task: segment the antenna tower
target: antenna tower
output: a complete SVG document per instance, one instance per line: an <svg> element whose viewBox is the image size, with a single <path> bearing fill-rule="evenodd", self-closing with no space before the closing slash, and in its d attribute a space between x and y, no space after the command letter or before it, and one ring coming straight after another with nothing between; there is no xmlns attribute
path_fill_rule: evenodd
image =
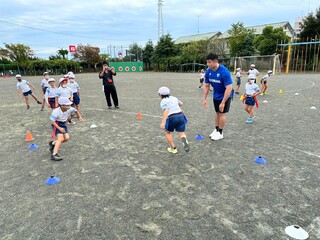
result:
<svg viewBox="0 0 320 240"><path fill-rule="evenodd" d="M164 33L163 32L163 19L162 10L163 0L158 0L158 39L160 39L161 35L162 37Z"/></svg>

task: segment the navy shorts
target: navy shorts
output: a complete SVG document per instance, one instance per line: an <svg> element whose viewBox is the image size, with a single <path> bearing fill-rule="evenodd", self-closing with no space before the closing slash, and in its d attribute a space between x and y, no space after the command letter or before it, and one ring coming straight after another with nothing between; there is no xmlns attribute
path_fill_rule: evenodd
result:
<svg viewBox="0 0 320 240"><path fill-rule="evenodd" d="M250 106L254 106L255 104L255 99L252 97L246 97L245 104Z"/></svg>
<svg viewBox="0 0 320 240"><path fill-rule="evenodd" d="M43 90L43 94L45 94L48 87L44 87Z"/></svg>
<svg viewBox="0 0 320 240"><path fill-rule="evenodd" d="M204 78L200 78L200 83L203 83L204 82Z"/></svg>
<svg viewBox="0 0 320 240"><path fill-rule="evenodd" d="M24 92L23 95L26 96L33 94L32 93L32 91L30 89L28 92Z"/></svg>
<svg viewBox="0 0 320 240"><path fill-rule="evenodd" d="M59 127L63 128L65 131L65 133L60 132L57 128L55 134L57 136L59 134L63 134L68 133L68 129L66 123L64 122L59 122L57 123ZM54 128L53 124L52 126L52 130Z"/></svg>
<svg viewBox="0 0 320 240"><path fill-rule="evenodd" d="M48 98L48 102L49 102L51 108L53 109L57 108L56 107L55 103L56 104L55 98Z"/></svg>
<svg viewBox="0 0 320 240"><path fill-rule="evenodd" d="M220 112L219 107L222 101L223 100L219 100L213 99L214 106L216 113L225 113L229 112L230 107L231 103L231 97L229 97L229 98L225 103L224 111L222 112Z"/></svg>
<svg viewBox="0 0 320 240"><path fill-rule="evenodd" d="M241 78L237 78L237 85L241 85Z"/></svg>
<svg viewBox="0 0 320 240"><path fill-rule="evenodd" d="M79 105L80 103L80 98L78 94L79 93L73 93L73 102L75 105Z"/></svg>
<svg viewBox="0 0 320 240"><path fill-rule="evenodd" d="M178 132L183 132L185 131L185 127L187 122L187 120L184 114L182 113L179 113L175 114L169 115L167 119L166 120L165 129L170 132L172 132L175 130Z"/></svg>

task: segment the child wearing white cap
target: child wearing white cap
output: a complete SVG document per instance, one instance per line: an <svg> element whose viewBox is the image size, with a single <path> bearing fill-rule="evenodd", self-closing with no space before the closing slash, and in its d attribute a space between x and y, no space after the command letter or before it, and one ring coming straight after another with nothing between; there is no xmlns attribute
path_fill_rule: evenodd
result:
<svg viewBox="0 0 320 240"><path fill-rule="evenodd" d="M56 109L54 108L58 107L58 98L57 93L58 89L55 85L55 79L53 78L49 78L48 83L49 83L49 87L46 90L45 96L45 100L48 105L48 108Z"/></svg>
<svg viewBox="0 0 320 240"><path fill-rule="evenodd" d="M49 78L49 74L48 72L44 72L43 74L44 78L41 82L40 85L42 89L43 94L42 97L42 106L41 111L44 111L44 106L46 101L45 100L45 96L46 90L49 86L48 80Z"/></svg>
<svg viewBox="0 0 320 240"><path fill-rule="evenodd" d="M258 108L258 102L256 96L260 94L261 92L259 86L255 83L253 82L256 80L256 76L254 74L250 74L248 77L248 83L246 83L245 88L245 92L243 96L244 98L245 105L245 109L249 114L249 116L247 120L246 119L246 123L252 123L255 115L254 114L254 106L255 104Z"/></svg>
<svg viewBox="0 0 320 240"><path fill-rule="evenodd" d="M59 79L59 87L57 93L58 98L63 97L67 97L72 103L73 101L73 96L72 91L68 86L69 76L67 75L64 77ZM76 124L76 122L72 121L71 120L71 115L70 118L68 120L68 124Z"/></svg>
<svg viewBox="0 0 320 240"><path fill-rule="evenodd" d="M187 122L187 120L180 107L184 104L174 96L170 96L170 92L169 88L165 87L161 87L158 91L160 98L162 99L160 105L163 111L163 118L159 128L165 129L165 135L167 140L169 144L169 148L167 148L168 152L176 154L177 152L171 133L175 130L177 131L182 141L185 152L189 152L190 149L189 144L186 138L185 130L185 126Z"/></svg>
<svg viewBox="0 0 320 240"><path fill-rule="evenodd" d="M239 94L239 90L241 83L241 76L242 78L241 72L241 68L237 68L236 71L236 79L237 85L235 90L235 94Z"/></svg>
<svg viewBox="0 0 320 240"><path fill-rule="evenodd" d="M79 110L80 98L80 88L79 84L75 81L75 74L74 74L71 72L68 73L69 77L69 80L67 84L68 87L72 90L73 96L73 103L76 109Z"/></svg>
<svg viewBox="0 0 320 240"><path fill-rule="evenodd" d="M261 85L262 85L261 87L262 91L261 95L263 95L267 94L266 91L268 87L268 82L267 84L268 79L271 75L273 72L272 70L268 70L267 75L263 76L261 80Z"/></svg>
<svg viewBox="0 0 320 240"><path fill-rule="evenodd" d="M30 108L28 95L30 95L35 99L38 104L42 104L38 99L35 94L34 94L30 88L31 87L34 91L35 89L35 87L30 83L25 80L22 80L22 76L19 74L16 75L17 83L17 93L19 98L20 96L20 92L22 92L23 96L25 99L26 104L28 109Z"/></svg>
<svg viewBox="0 0 320 240"><path fill-rule="evenodd" d="M256 68L255 64L251 64L250 67L250 69L247 74L249 74L247 75L253 74L257 77L260 73L259 72ZM256 83L256 79L255 82L253 83Z"/></svg>
<svg viewBox="0 0 320 240"><path fill-rule="evenodd" d="M58 152L60 147L62 143L68 141L69 139L68 129L66 125L66 122L71 114L72 113L76 113L78 117L82 123L83 119L79 112L75 108L71 107L72 102L66 97L61 97L58 99L59 107L55 109L54 109L50 117L51 123L53 128L52 137L50 138L54 139L55 136L57 136L57 140L49 142L49 149L52 155L51 156L51 160L56 161L61 161L63 158L58 155Z"/></svg>

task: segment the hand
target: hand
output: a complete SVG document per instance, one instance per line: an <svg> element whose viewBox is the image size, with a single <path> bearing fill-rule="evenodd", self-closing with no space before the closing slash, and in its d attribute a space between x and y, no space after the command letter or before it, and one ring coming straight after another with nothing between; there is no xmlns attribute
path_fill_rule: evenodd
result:
<svg viewBox="0 0 320 240"><path fill-rule="evenodd" d="M79 118L80 122L84 122L84 119L80 116Z"/></svg>
<svg viewBox="0 0 320 240"><path fill-rule="evenodd" d="M65 133L65 129L60 127L59 131L62 133Z"/></svg>
<svg viewBox="0 0 320 240"><path fill-rule="evenodd" d="M203 105L205 109L208 109L208 106L206 98L204 101L203 99Z"/></svg>
<svg viewBox="0 0 320 240"><path fill-rule="evenodd" d="M165 123L161 123L160 126L161 129L165 129Z"/></svg>
<svg viewBox="0 0 320 240"><path fill-rule="evenodd" d="M57 104L56 103L55 108L58 108L60 106Z"/></svg>
<svg viewBox="0 0 320 240"><path fill-rule="evenodd" d="M219 111L222 113L224 111L225 103L221 102L219 106Z"/></svg>
<svg viewBox="0 0 320 240"><path fill-rule="evenodd" d="M49 105L51 104L46 105L48 106L48 108L52 107Z"/></svg>

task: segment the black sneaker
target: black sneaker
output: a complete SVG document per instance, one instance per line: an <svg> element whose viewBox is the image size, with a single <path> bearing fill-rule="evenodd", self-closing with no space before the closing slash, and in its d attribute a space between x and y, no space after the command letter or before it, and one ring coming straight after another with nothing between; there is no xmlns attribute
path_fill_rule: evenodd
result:
<svg viewBox="0 0 320 240"><path fill-rule="evenodd" d="M57 154L56 154L51 156L51 160L56 161L60 161L64 159Z"/></svg>
<svg viewBox="0 0 320 240"><path fill-rule="evenodd" d="M115 106L115 109L119 109L119 106Z"/></svg>
<svg viewBox="0 0 320 240"><path fill-rule="evenodd" d="M30 109L30 105L27 105L27 109Z"/></svg>
<svg viewBox="0 0 320 240"><path fill-rule="evenodd" d="M108 109L112 109L112 106L108 106Z"/></svg>
<svg viewBox="0 0 320 240"><path fill-rule="evenodd" d="M52 155L54 148L53 141L50 141L49 144L49 150L51 153Z"/></svg>
<svg viewBox="0 0 320 240"><path fill-rule="evenodd" d="M37 102L38 104L42 104L42 102L38 101Z"/></svg>
<svg viewBox="0 0 320 240"><path fill-rule="evenodd" d="M41 111L44 111L44 107L43 108L42 106Z"/></svg>
<svg viewBox="0 0 320 240"><path fill-rule="evenodd" d="M182 140L184 148L185 151L188 152L189 152L190 148L189 144L186 138L184 137L183 136Z"/></svg>

